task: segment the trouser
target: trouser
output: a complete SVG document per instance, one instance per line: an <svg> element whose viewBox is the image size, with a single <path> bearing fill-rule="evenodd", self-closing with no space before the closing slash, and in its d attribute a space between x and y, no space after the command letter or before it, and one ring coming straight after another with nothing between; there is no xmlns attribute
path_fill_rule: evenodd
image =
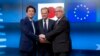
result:
<svg viewBox="0 0 100 56"><path fill-rule="evenodd" d="M54 54L53 55L52 45L47 43L43 43L45 44L41 44L40 43L39 48L38 56L53 56Z"/></svg>
<svg viewBox="0 0 100 56"><path fill-rule="evenodd" d="M66 52L57 52L59 53L54 53L54 56L69 56L70 54Z"/></svg>

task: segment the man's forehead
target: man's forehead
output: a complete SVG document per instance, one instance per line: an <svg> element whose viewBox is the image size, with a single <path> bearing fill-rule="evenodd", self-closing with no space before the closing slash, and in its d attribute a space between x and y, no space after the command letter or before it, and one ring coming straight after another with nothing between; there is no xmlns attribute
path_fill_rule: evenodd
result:
<svg viewBox="0 0 100 56"><path fill-rule="evenodd" d="M63 11L63 8L57 8L54 10L59 11Z"/></svg>

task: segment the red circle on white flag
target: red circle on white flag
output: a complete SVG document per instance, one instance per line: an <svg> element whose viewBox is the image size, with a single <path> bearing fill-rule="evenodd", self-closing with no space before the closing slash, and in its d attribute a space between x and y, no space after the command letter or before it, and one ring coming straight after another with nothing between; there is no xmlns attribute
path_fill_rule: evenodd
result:
<svg viewBox="0 0 100 56"><path fill-rule="evenodd" d="M53 7L49 7L49 13L48 18L53 18L55 15L55 8Z"/></svg>

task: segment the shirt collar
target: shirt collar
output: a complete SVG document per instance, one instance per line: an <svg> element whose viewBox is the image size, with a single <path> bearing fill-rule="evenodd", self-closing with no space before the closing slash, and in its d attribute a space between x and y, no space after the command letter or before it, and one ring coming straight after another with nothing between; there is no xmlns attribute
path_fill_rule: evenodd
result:
<svg viewBox="0 0 100 56"><path fill-rule="evenodd" d="M29 21L33 21L33 19L29 19Z"/></svg>

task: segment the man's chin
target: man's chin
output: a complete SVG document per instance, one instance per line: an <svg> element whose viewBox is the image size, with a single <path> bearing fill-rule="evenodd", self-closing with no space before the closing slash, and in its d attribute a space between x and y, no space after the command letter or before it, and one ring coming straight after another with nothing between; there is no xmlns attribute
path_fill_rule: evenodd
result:
<svg viewBox="0 0 100 56"><path fill-rule="evenodd" d="M32 19L33 17L32 16L28 17Z"/></svg>

